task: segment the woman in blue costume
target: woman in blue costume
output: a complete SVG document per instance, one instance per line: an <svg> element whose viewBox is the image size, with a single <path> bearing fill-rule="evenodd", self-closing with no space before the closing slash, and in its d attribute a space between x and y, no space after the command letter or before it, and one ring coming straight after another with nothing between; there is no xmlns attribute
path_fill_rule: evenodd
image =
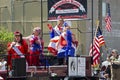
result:
<svg viewBox="0 0 120 80"><path fill-rule="evenodd" d="M63 31L60 37L59 41L57 45L58 49L58 52L57 57L60 58L65 58L66 60L66 65L67 63L68 57L70 56L74 57L75 53L75 49L72 42L73 40L72 36L72 32L70 31L70 27L68 23L66 21L64 24Z"/></svg>

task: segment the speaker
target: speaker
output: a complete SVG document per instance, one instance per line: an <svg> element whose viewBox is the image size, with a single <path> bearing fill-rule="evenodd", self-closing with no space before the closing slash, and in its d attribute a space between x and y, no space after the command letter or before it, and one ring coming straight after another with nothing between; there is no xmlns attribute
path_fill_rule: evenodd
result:
<svg viewBox="0 0 120 80"><path fill-rule="evenodd" d="M22 76L26 76L26 62L25 58L16 58L18 59L13 59L12 62L12 76L17 77Z"/></svg>

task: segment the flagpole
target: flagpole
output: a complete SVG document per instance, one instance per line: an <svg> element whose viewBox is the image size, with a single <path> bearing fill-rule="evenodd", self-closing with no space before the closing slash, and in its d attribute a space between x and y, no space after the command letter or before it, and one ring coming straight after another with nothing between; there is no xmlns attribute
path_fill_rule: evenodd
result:
<svg viewBox="0 0 120 80"><path fill-rule="evenodd" d="M93 42L97 32L97 30L99 26L99 21L97 19L97 27L95 31L95 35L94 37L93 30L93 21L94 23L93 19L94 21L93 12L93 0L91 0L92 2L92 12L91 10L92 14L91 12L92 16L91 14L92 18L92 57L93 55L93 46L94 42ZM93 59L92 58L92 60L93 60Z"/></svg>
<svg viewBox="0 0 120 80"><path fill-rule="evenodd" d="M95 38L99 25L100 21L98 19L96 23L97 25L95 32L94 38Z"/></svg>
<svg viewBox="0 0 120 80"><path fill-rule="evenodd" d="M91 4L92 8L91 9L91 13L92 25L91 24L92 28L92 59L91 57L92 61L92 65L93 63L93 38L94 40L93 35L93 21L94 23L93 18L93 0L91 0Z"/></svg>
<svg viewBox="0 0 120 80"><path fill-rule="evenodd" d="M97 33L98 26L102 31L101 20L101 19L99 18L97 27L96 32ZM100 55L100 62L99 69L101 64L102 58L101 54ZM100 53L101 53L102 52L102 48L100 47L99 51L100 49ZM100 16L99 15L99 17L100 17ZM95 34L95 36L96 36L96 35Z"/></svg>
<svg viewBox="0 0 120 80"><path fill-rule="evenodd" d="M97 25L94 35L94 38L92 40L92 61L93 59L93 51L94 53L93 49L94 41L96 40L94 40L97 34L97 32L99 25L99 21L98 19L96 23Z"/></svg>
<svg viewBox="0 0 120 80"><path fill-rule="evenodd" d="M97 25L94 38L95 39L96 36L98 31L98 28L102 28L99 26L100 22L101 21L97 20ZM104 44L105 48L108 53L108 51L107 46L105 42ZM100 58L100 65L101 63L101 56ZM95 40L93 40L93 41L94 41ZM100 52L101 54L101 51ZM100 66L99 65L99 67L100 67Z"/></svg>
<svg viewBox="0 0 120 80"><path fill-rule="evenodd" d="M110 7L110 0L108 0L106 1L107 5L107 13L105 18L106 20L107 18L107 22L105 19L106 24L105 28L106 27L107 31L110 32L111 30L111 20ZM107 52L108 54L109 52L108 53L108 48L105 42L105 45L104 45ZM106 26L108 25L109 25L107 28ZM107 23L108 21L109 23L110 24ZM109 15L109 19L108 17Z"/></svg>
<svg viewBox="0 0 120 80"><path fill-rule="evenodd" d="M99 0L98 3L98 15L99 25L97 26L99 26L102 32L102 0ZM102 55L101 53L100 60L100 65L102 60ZM103 52L102 48L100 46L100 53Z"/></svg>

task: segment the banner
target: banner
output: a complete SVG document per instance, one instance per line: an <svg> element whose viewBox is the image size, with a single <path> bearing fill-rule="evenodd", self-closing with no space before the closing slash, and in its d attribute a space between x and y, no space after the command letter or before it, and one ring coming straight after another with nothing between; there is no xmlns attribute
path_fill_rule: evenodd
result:
<svg viewBox="0 0 120 80"><path fill-rule="evenodd" d="M69 57L68 60L68 76L82 76L80 77L86 76L86 58L84 57Z"/></svg>
<svg viewBox="0 0 120 80"><path fill-rule="evenodd" d="M87 0L48 0L48 20L56 20L58 16L61 16L65 19L82 19L87 18Z"/></svg>

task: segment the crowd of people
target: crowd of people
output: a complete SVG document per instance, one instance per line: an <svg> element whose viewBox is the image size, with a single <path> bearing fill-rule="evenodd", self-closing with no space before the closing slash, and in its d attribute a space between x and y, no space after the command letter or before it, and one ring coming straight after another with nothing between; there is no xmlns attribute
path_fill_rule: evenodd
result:
<svg viewBox="0 0 120 80"><path fill-rule="evenodd" d="M102 62L102 68L101 69L102 73L102 77L106 79L104 80L110 80L111 79L111 75L115 74L111 72L113 71L111 71L114 66L116 65L120 65L120 56L117 49L113 49L109 55L107 56L106 60ZM116 73L117 73L117 72L116 71Z"/></svg>

